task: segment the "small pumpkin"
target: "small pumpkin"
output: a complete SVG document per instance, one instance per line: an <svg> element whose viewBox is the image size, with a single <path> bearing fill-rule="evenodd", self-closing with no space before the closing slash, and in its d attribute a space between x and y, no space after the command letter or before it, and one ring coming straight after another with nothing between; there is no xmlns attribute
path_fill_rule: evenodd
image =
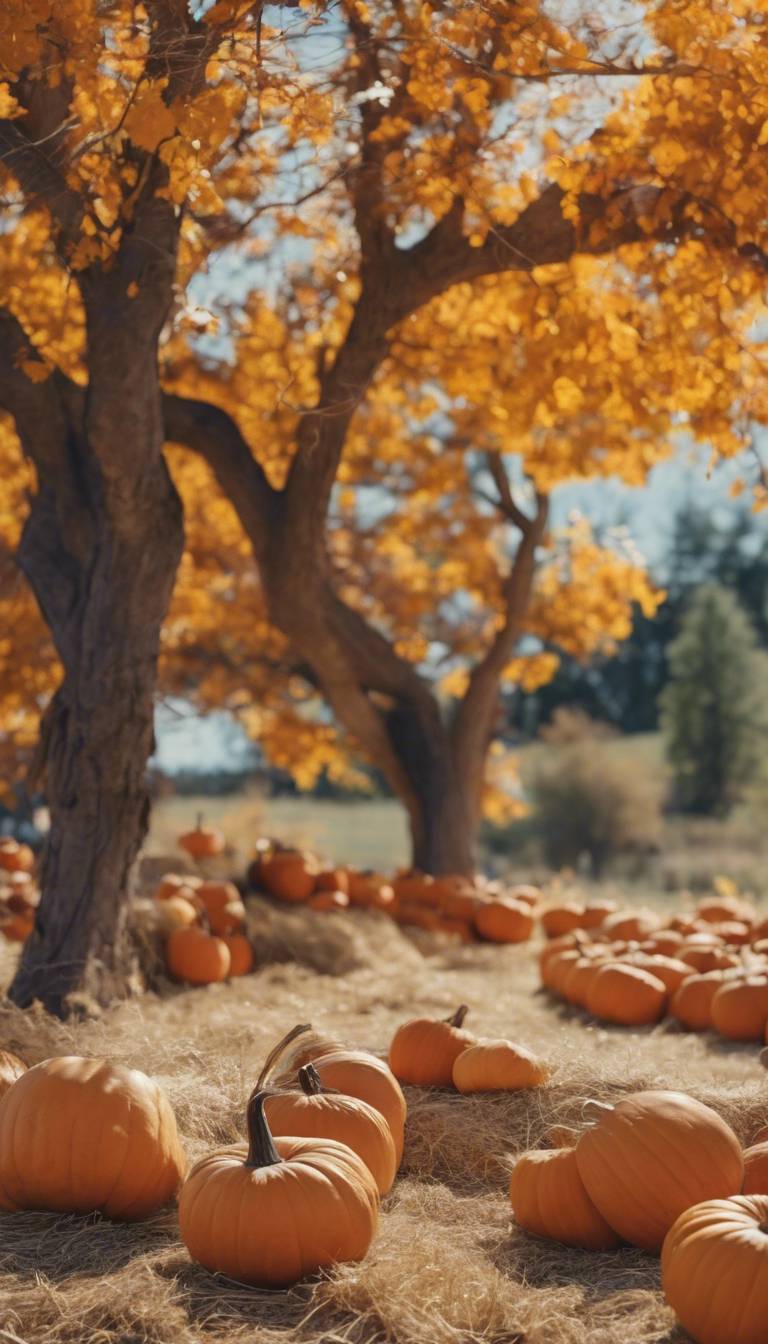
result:
<svg viewBox="0 0 768 1344"><path fill-rule="evenodd" d="M508 1189L516 1222L529 1233L561 1242L566 1245L597 1251L607 1251L619 1246L622 1241L601 1215L589 1197L579 1173L574 1149L569 1147L526 1152L517 1159Z"/></svg>
<svg viewBox="0 0 768 1344"><path fill-rule="evenodd" d="M223 940L202 927L193 926L188 928L177 928L172 931L166 943L166 965L171 976L175 979L197 985L201 985L223 981L230 972L231 958L229 949Z"/></svg>
<svg viewBox="0 0 768 1344"><path fill-rule="evenodd" d="M604 1218L624 1240L650 1251L658 1251L669 1229L683 1211L701 1200L726 1198L740 1190L743 1177L743 1161L740 1143L728 1125L714 1110L683 1093L671 1091L647 1091L631 1094L613 1107L602 1107L599 1121L582 1135L575 1150L579 1172L588 1194Z"/></svg>
<svg viewBox="0 0 768 1344"><path fill-rule="evenodd" d="M467 1005L461 1005L454 1014L443 1021L425 1017L409 1020L396 1030L389 1047L389 1063L393 1073L401 1081L420 1086L447 1087L453 1084L453 1064L463 1050L476 1043L476 1037L462 1028L468 1010Z"/></svg>
<svg viewBox="0 0 768 1344"><path fill-rule="evenodd" d="M316 868L310 857L299 851L286 849L277 851L261 860L260 868L261 880L265 888L270 895L286 902L301 904L308 900L315 888Z"/></svg>
<svg viewBox="0 0 768 1344"><path fill-rule="evenodd" d="M689 1030L700 1031L712 1029L712 1002L715 995L724 983L722 971L717 970L701 974L694 974L682 982L671 998L668 1013Z"/></svg>
<svg viewBox="0 0 768 1344"><path fill-rule="evenodd" d="M27 1071L27 1067L19 1057L8 1051L0 1050L0 1097Z"/></svg>
<svg viewBox="0 0 768 1344"><path fill-rule="evenodd" d="M724 982L712 999L711 1012L713 1026L722 1035L729 1039L738 1041L763 1040L768 1020L768 975L756 975Z"/></svg>
<svg viewBox="0 0 768 1344"><path fill-rule="evenodd" d="M611 962L600 968L588 986L585 1005L588 1012L593 1016L618 1025L648 1025L659 1021L665 1010L667 997L664 983L654 975L638 966Z"/></svg>
<svg viewBox="0 0 768 1344"><path fill-rule="evenodd" d="M315 892L341 893L349 895L349 872L344 868L337 868L333 869L324 869L317 873L315 880Z"/></svg>
<svg viewBox="0 0 768 1344"><path fill-rule="evenodd" d="M176 896L181 895L189 899L188 893L193 886L195 879L183 875L172 873L167 873L161 879L154 893L156 901L164 901Z"/></svg>
<svg viewBox="0 0 768 1344"><path fill-rule="evenodd" d="M230 959L228 974L230 978L242 976L250 973L254 966L254 954L252 946L246 935L240 932L221 935L221 939L229 951Z"/></svg>
<svg viewBox="0 0 768 1344"><path fill-rule="evenodd" d="M768 1315L768 1198L759 1196L739 1196L699 1202L682 1212L666 1236L661 1256L662 1286L667 1300L689 1336L700 1344L765 1344Z"/></svg>
<svg viewBox="0 0 768 1344"><path fill-rule="evenodd" d="M32 934L34 927L34 910L27 910L20 913L9 912L4 914L0 919L0 931L7 940L13 942L25 942Z"/></svg>
<svg viewBox="0 0 768 1344"><path fill-rule="evenodd" d="M696 913L698 919L717 925L727 921L735 921L751 923L755 920L756 914L754 906L736 897L730 897L724 896L705 899L699 903Z"/></svg>
<svg viewBox="0 0 768 1344"><path fill-rule="evenodd" d="M163 927L169 929L190 927L198 922L200 913L194 904L182 896L169 896L159 903L158 917Z"/></svg>
<svg viewBox="0 0 768 1344"><path fill-rule="evenodd" d="M206 1268L245 1283L280 1289L335 1263L362 1260L377 1229L379 1197L374 1179L362 1160L346 1144L327 1138L272 1137L263 1108L270 1092L258 1090L250 1099L247 1112L248 1144L224 1148L203 1157L190 1171L179 1196L179 1228L191 1257Z"/></svg>
<svg viewBox="0 0 768 1344"><path fill-rule="evenodd" d="M474 923L479 933L489 941L514 944L527 941L533 932L534 918L530 906L525 903L508 899L499 899L484 902L478 905L474 913Z"/></svg>
<svg viewBox="0 0 768 1344"><path fill-rule="evenodd" d="M464 1094L494 1091L513 1091L539 1087L545 1084L549 1077L549 1068L526 1048L505 1040L483 1040L461 1052L453 1062L453 1082L458 1091Z"/></svg>
<svg viewBox="0 0 768 1344"><path fill-rule="evenodd" d="M171 1106L160 1086L142 1072L99 1058L60 1057L48 1060L24 1071L0 1101L0 1207L11 1210L36 1209L76 1213L99 1211L109 1218L141 1220L171 1200L178 1188L187 1166Z"/></svg>
<svg viewBox="0 0 768 1344"><path fill-rule="evenodd" d="M196 861L217 856L222 853L225 847L225 838L222 831L216 827L211 827L203 825L203 816L199 815L194 829L181 835L178 840L179 847L183 849Z"/></svg>
<svg viewBox="0 0 768 1344"><path fill-rule="evenodd" d="M690 965L700 973L706 973L713 970L721 970L734 968L739 965L738 957L734 954L730 953L721 945L717 946L702 944L697 941L695 944L684 946L678 955L680 960Z"/></svg>
<svg viewBox="0 0 768 1344"><path fill-rule="evenodd" d="M605 922L608 917L616 913L617 909L616 903L608 898L589 902L585 905L580 927L586 930L600 928Z"/></svg>
<svg viewBox="0 0 768 1344"><path fill-rule="evenodd" d="M581 928L584 915L584 906L573 902L565 903L551 906L543 911L540 916L543 932L547 938L554 938Z"/></svg>
<svg viewBox="0 0 768 1344"><path fill-rule="evenodd" d="M648 937L660 929L662 920L655 911L648 909L618 910L605 918L601 925L601 934L607 938L635 940L639 941Z"/></svg>
<svg viewBox="0 0 768 1344"><path fill-rule="evenodd" d="M306 1138L330 1138L346 1144L361 1158L373 1176L380 1195L386 1194L392 1187L397 1169L395 1146L389 1126L381 1113L364 1101L324 1086L314 1065L308 1064L298 1070L299 1092L281 1092L269 1097L264 1105L272 1136L291 1135Z"/></svg>
<svg viewBox="0 0 768 1344"><path fill-rule="evenodd" d="M648 954L639 952L632 957L632 964L640 967L662 981L668 994L673 994L683 982L695 974L694 968L689 965L674 958L657 953Z"/></svg>
<svg viewBox="0 0 768 1344"><path fill-rule="evenodd" d="M214 911L209 914L209 922L211 931L218 936L222 937L231 934L243 932L246 926L246 910L242 901L237 899Z"/></svg>
<svg viewBox="0 0 768 1344"><path fill-rule="evenodd" d="M21 844L10 836L0 840L0 868L10 873L22 872L29 873L34 869L34 852L27 844Z"/></svg>
<svg viewBox="0 0 768 1344"><path fill-rule="evenodd" d="M205 880L200 882L196 890L196 896L210 918L215 917L229 905L241 901L240 893L236 885L231 881L219 880Z"/></svg>
<svg viewBox="0 0 768 1344"><path fill-rule="evenodd" d="M373 873L351 873L349 879L349 898L352 905L366 908L391 909L395 902L395 895L393 887L380 875Z"/></svg>
<svg viewBox="0 0 768 1344"><path fill-rule="evenodd" d="M347 910L350 904L348 893L341 890L329 890L323 889L316 892L307 902L307 906L315 911L328 913Z"/></svg>

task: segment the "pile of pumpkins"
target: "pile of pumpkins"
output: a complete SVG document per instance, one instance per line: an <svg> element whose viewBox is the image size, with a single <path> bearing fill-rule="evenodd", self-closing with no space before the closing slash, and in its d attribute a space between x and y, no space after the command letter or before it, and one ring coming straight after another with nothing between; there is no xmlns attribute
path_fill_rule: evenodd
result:
<svg viewBox="0 0 768 1344"><path fill-rule="evenodd" d="M450 934L467 943L478 939L506 943L521 943L531 938L535 925L535 911L542 897L537 888L522 885L507 888L478 876L472 880L458 874L436 877L410 870L397 873L392 877L348 867L328 867L318 857L306 851L284 847L272 841L261 841L247 874L248 888L288 903L327 913L354 907L380 910L402 925Z"/></svg>
<svg viewBox="0 0 768 1344"><path fill-rule="evenodd" d="M165 957L167 970L174 979L196 985L208 984L247 974L254 968L253 950L246 932L246 912L237 887L231 882L188 875L168 873L160 881L154 893L160 927L165 936Z"/></svg>
<svg viewBox="0 0 768 1344"><path fill-rule="evenodd" d="M661 1255L662 1284L667 1300L696 1344L765 1344L768 1308L768 1129L762 1130L744 1153L734 1132L714 1110L681 1092L648 1091L630 1094L613 1107L594 1102L585 1104L597 1117L569 1146L526 1152L516 1162L508 1190L517 1223L528 1232L586 1250L611 1251L627 1243Z"/></svg>
<svg viewBox="0 0 768 1344"><path fill-rule="evenodd" d="M583 908L578 916L567 906L554 906L541 915L542 928L549 939L539 957L541 983L550 993L608 1023L637 1026L658 1023L666 1014L689 1030L713 1030L734 1041L764 1041L768 1022L768 919L761 919L754 907L736 895L719 895L702 900L695 910L665 918L653 910L616 910L608 901Z"/></svg>
<svg viewBox="0 0 768 1344"><path fill-rule="evenodd" d="M40 893L34 875L35 858L32 849L25 844L21 844L11 837L2 837L0 841L0 934L11 942L25 942L31 933L34 925L35 912L40 900Z"/></svg>

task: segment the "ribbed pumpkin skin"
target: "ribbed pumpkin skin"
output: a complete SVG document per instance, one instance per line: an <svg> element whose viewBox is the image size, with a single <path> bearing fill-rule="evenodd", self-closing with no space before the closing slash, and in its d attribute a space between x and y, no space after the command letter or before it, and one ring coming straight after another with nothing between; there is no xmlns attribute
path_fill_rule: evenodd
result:
<svg viewBox="0 0 768 1344"><path fill-rule="evenodd" d="M77 1213L101 1212L109 1218L140 1220L166 1204L175 1194L186 1170L186 1159L179 1140L174 1113L162 1089L144 1073L97 1058L62 1057L45 1061L26 1071L0 1101L0 1207L8 1209L38 1209Z"/></svg>
<svg viewBox="0 0 768 1344"><path fill-rule="evenodd" d="M10 1052L0 1050L0 1098L27 1070L27 1066L16 1056Z"/></svg>
<svg viewBox="0 0 768 1344"><path fill-rule="evenodd" d="M464 1050L456 1059L453 1066L453 1082L457 1089L464 1094L479 1092L519 1090L541 1086L546 1082L549 1074L547 1066L524 1047L502 1040L482 1041Z"/></svg>
<svg viewBox="0 0 768 1344"><path fill-rule="evenodd" d="M495 942L512 944L527 941L531 936L534 925L534 918L530 907L525 902L509 900L489 900L479 904L474 911L474 921L478 931L483 937Z"/></svg>
<svg viewBox="0 0 768 1344"><path fill-rule="evenodd" d="M741 1189L741 1193L745 1195L761 1195L768 1196L768 1141L764 1140L745 1149L744 1154L744 1177Z"/></svg>
<svg viewBox="0 0 768 1344"><path fill-rule="evenodd" d="M704 1200L727 1198L740 1190L743 1177L743 1158L738 1138L715 1111L685 1094L671 1091L647 1091L633 1094L602 1115L598 1123L582 1135L575 1150L578 1169L588 1194L602 1215L623 1239L649 1251L658 1251L669 1228L684 1210Z"/></svg>
<svg viewBox="0 0 768 1344"><path fill-rule="evenodd" d="M555 1240L567 1245L595 1251L610 1250L620 1245L620 1239L598 1211L590 1199L579 1174L573 1148L525 1152L517 1161L510 1182L509 1193L515 1220L528 1232Z"/></svg>
<svg viewBox="0 0 768 1344"><path fill-rule="evenodd" d="M695 973L692 967L674 958L658 954L638 954L636 960L632 962L662 982L668 994L674 994L680 985Z"/></svg>
<svg viewBox="0 0 768 1344"><path fill-rule="evenodd" d="M715 995L723 985L722 972L717 970L691 976L681 984L671 999L669 1013L690 1030L709 1030L712 1026L712 1002Z"/></svg>
<svg viewBox="0 0 768 1344"><path fill-rule="evenodd" d="M175 929L169 936L166 946L166 960L168 971L175 979L199 985L223 981L229 974L231 962L230 952L225 942L201 928L192 927Z"/></svg>
<svg viewBox="0 0 768 1344"><path fill-rule="evenodd" d="M378 1195L373 1177L361 1159L345 1145L334 1140L286 1137L273 1140L281 1163L253 1168L246 1166L247 1146L240 1145L218 1150L197 1162L184 1182L179 1199L179 1227L191 1257L206 1268L245 1283L272 1288L288 1287L307 1275L342 1261L359 1261L366 1253L378 1226Z"/></svg>
<svg viewBox="0 0 768 1344"><path fill-rule="evenodd" d="M271 1133L275 1136L290 1136L304 1138L334 1139L352 1149L371 1172L380 1195L388 1193L394 1182L397 1166L394 1141L388 1125L381 1113L364 1101L344 1094L322 1093L315 1096L306 1096L296 1091L270 1097L264 1107Z"/></svg>
<svg viewBox="0 0 768 1344"><path fill-rule="evenodd" d="M463 1050L476 1043L476 1037L459 1026L429 1018L417 1018L405 1023L396 1030L389 1048L389 1066L400 1081L419 1086L448 1087L453 1083L453 1064Z"/></svg>
<svg viewBox="0 0 768 1344"><path fill-rule="evenodd" d="M393 1139L398 1167L402 1158L407 1107L404 1095L395 1076L385 1062L363 1052L340 1051L316 1057L313 1061L323 1086L363 1100L382 1114L388 1125Z"/></svg>
<svg viewBox="0 0 768 1344"><path fill-rule="evenodd" d="M236 977L248 974L254 967L254 955L252 947L247 937L243 933L236 932L223 936L222 940L227 946L230 956L229 977Z"/></svg>
<svg viewBox="0 0 768 1344"><path fill-rule="evenodd" d="M715 1029L728 1039L743 1041L763 1041L768 1017L768 976L760 975L742 981L738 980L725 983L712 1000L712 1022Z"/></svg>
<svg viewBox="0 0 768 1344"><path fill-rule="evenodd" d="M588 986L585 1005L589 1013L603 1020L619 1025L647 1025L657 1022L663 1014L666 1003L666 992L663 982L642 968L618 963L609 963L601 968Z"/></svg>
<svg viewBox="0 0 768 1344"><path fill-rule="evenodd" d="M759 1196L740 1197L702 1202L682 1213L666 1236L661 1257L662 1285L666 1297L688 1334L699 1344L764 1344L768 1335L768 1198Z"/></svg>

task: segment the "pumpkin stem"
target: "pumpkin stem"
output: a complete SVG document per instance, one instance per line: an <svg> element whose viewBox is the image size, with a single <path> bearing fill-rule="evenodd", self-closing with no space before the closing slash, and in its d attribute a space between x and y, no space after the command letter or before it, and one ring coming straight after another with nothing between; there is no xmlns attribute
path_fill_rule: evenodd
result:
<svg viewBox="0 0 768 1344"><path fill-rule="evenodd" d="M468 1005L462 1003L452 1016L450 1016L445 1020L448 1025L459 1028L463 1025L464 1020L469 1010Z"/></svg>
<svg viewBox="0 0 768 1344"><path fill-rule="evenodd" d="M582 1114L586 1120L591 1120L596 1123L602 1116L613 1111L614 1107L610 1104L599 1101L595 1099L586 1099L582 1106Z"/></svg>
<svg viewBox="0 0 768 1344"><path fill-rule="evenodd" d="M323 1095L341 1095L338 1089L323 1086L320 1076L313 1063L310 1063L299 1068L298 1073L298 1080L304 1094L308 1096Z"/></svg>
<svg viewBox="0 0 768 1344"><path fill-rule="evenodd" d="M196 817L196 830L199 831L203 829L204 815L202 812L199 812Z"/></svg>
<svg viewBox="0 0 768 1344"><path fill-rule="evenodd" d="M298 1024L284 1036L269 1053L265 1061L256 1083L256 1091L262 1088L277 1060L291 1042L301 1034L311 1030L311 1024Z"/></svg>
<svg viewBox="0 0 768 1344"><path fill-rule="evenodd" d="M257 1086L249 1099L247 1110L247 1129L249 1144L248 1152L244 1165L251 1168L259 1168L281 1163L282 1159L276 1150L264 1111L264 1103L269 1096L276 1095L275 1091Z"/></svg>

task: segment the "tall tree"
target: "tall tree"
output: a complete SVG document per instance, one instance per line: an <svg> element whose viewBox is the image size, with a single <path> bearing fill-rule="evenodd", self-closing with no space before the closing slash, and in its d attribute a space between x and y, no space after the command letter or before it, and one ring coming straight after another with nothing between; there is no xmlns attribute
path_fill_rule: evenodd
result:
<svg viewBox="0 0 768 1344"><path fill-rule="evenodd" d="M669 649L670 680L661 697L662 719L668 758L674 772L676 802L681 810L708 815L726 815L743 798L746 789L763 777L768 729L768 654L758 649L754 632L734 596L716 585L704 585L695 593L677 637Z"/></svg>

